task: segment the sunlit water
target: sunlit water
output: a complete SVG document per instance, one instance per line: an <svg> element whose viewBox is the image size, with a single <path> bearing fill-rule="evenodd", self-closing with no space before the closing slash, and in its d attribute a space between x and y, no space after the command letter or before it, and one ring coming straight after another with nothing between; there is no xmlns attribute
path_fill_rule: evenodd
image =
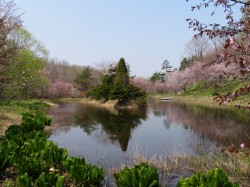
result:
<svg viewBox="0 0 250 187"><path fill-rule="evenodd" d="M246 140L250 134L250 119L247 115L243 115L242 112L230 111L222 109L214 109L198 106L183 104L170 101L170 102L155 100L149 100L147 108L132 110L122 110L108 109L86 104L74 103L63 104L57 109L50 109L49 114L53 116L53 122L60 126L53 131L50 139L57 143L61 147L65 147L71 155L78 156L84 156L87 161L93 164L100 164L104 167L111 167L120 165L120 163L130 164L131 159L137 150L149 158L155 154L160 155L171 154L174 152L182 151L192 154L198 154L201 148L203 149L219 151L223 146L233 144L238 145Z"/></svg>

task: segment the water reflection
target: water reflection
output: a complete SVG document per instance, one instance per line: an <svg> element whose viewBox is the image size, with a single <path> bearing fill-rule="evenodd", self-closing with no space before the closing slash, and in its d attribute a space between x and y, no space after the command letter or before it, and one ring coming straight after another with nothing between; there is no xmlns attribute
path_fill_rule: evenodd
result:
<svg viewBox="0 0 250 187"><path fill-rule="evenodd" d="M128 110L122 109L124 110L109 109L109 110L105 108L97 107L90 105L78 105L77 112L74 113L75 121L86 133L91 133L95 130L95 126L99 124L102 126L102 130L107 134L110 140L114 141L118 141L120 146L123 151L127 150L128 143L131 136L131 131L136 127L141 124L142 120L145 120L147 117L146 113L146 109L144 108L140 110Z"/></svg>
<svg viewBox="0 0 250 187"><path fill-rule="evenodd" d="M196 133L201 140L208 139L216 142L217 146L223 146L231 144L239 145L249 139L250 131L250 117L249 113L242 111L232 109L214 108L210 108L198 105L187 104L183 103L172 102L163 102L155 99L151 99L148 103L148 108L152 108L154 116L165 116L164 122L164 126L169 130L171 124L177 124L182 125L183 128L187 130L190 129Z"/></svg>
<svg viewBox="0 0 250 187"><path fill-rule="evenodd" d="M66 132L70 130L69 125L79 126L86 134L91 135L95 131L101 126L101 132L106 135L98 135L99 141L105 142L108 137L110 141L114 143L118 142L123 152L127 150L129 140L131 137L132 130L142 123L142 120L146 120L147 118L146 108L141 108L140 110L136 109L128 109L130 110L122 109L119 110L115 109L109 109L86 104L81 104L73 103L75 104L65 105L67 109L63 109L63 107L58 111L50 112L50 114L56 118L55 122L60 124L64 126L63 131ZM59 129L60 133L63 129Z"/></svg>
<svg viewBox="0 0 250 187"><path fill-rule="evenodd" d="M220 150L221 147L232 143L238 145L248 139L250 134L250 115L247 115L240 111L219 109L213 109L194 105L172 102L165 102L157 100L149 100L147 108L132 110L121 110L109 109L78 103L70 103L61 105L60 108L50 110L49 114L53 116L53 123L58 124L61 128L54 129L50 138L62 147L71 148L74 150L74 155L89 157L89 161L94 164L102 160L104 160L112 165L115 160L117 162L122 161L124 164L124 158L131 159L131 153L136 145L140 146L141 152L149 157L155 154L163 155L172 153L173 148L180 146L185 152L193 154L200 153L200 148L207 150L215 149Z"/></svg>

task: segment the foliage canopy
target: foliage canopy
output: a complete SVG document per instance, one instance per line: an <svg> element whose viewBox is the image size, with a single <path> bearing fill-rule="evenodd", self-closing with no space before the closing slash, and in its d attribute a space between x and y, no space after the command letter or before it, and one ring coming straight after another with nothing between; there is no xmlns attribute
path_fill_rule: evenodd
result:
<svg viewBox="0 0 250 187"><path fill-rule="evenodd" d="M96 88L91 89L87 92L87 96L98 100L102 100L106 101L110 99L113 100L118 100L118 106L130 104L135 104L140 106L145 105L146 100L146 93L139 88L131 84L130 83L129 72L128 67L124 59L125 58L121 58L115 67L111 67L109 70L107 74L104 74L100 84L95 87Z"/></svg>

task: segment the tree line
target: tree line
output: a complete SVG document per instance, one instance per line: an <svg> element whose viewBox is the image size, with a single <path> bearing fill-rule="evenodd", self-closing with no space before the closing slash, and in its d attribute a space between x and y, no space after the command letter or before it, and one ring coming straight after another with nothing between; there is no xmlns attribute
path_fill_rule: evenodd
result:
<svg viewBox="0 0 250 187"><path fill-rule="evenodd" d="M128 102L128 100L141 96L144 98L145 93L141 92L139 88L134 86L129 83L129 70L127 69L127 65L124 59L120 59L119 63L113 63L108 65L108 68L94 68L89 66L83 67L85 66L70 65L66 60L50 59L49 57L49 53L41 42L40 42L28 31L23 27L20 15L16 15L16 6L13 1L6 2L4 0L0 5L0 90L0 96L1 104L8 104L12 99L45 98L79 97L87 95L97 99L102 99L106 100L111 99L118 99L120 104L124 104Z"/></svg>
<svg viewBox="0 0 250 187"><path fill-rule="evenodd" d="M184 94L193 89L199 92L212 87L214 88L214 100L221 104L226 104L237 99L242 96L249 96L250 90L250 61L249 28L250 15L249 11L250 5L249 1L219 0L205 0L191 7L192 11L198 10L212 6L214 7L221 7L224 11L226 23L224 26L217 23L211 24L205 24L196 19L187 19L188 24L196 33L190 42L186 43L186 51L188 52L188 56L184 57L180 63L180 68L166 74L162 74L161 72L156 72L148 79L137 77L134 81L134 83L150 93L159 93L172 92L176 94ZM229 87L234 85L235 88L229 92L219 93L216 92L217 88ZM241 105L236 105L236 108L245 109L250 109L250 103L246 103ZM236 19L234 12L238 12L242 15L240 19ZM213 16L216 12L216 8L212 14Z"/></svg>
<svg viewBox="0 0 250 187"><path fill-rule="evenodd" d="M21 17L15 13L16 8L13 1L7 2L1 2L0 35L0 95L1 103L7 103L13 99L40 98L78 97L83 95L98 99L102 99L105 101L109 99L118 99L120 103L126 103L129 98L135 97L142 98L146 96L141 90L150 93L160 93L171 92L177 94L182 93L186 93L190 88L195 87L200 91L210 87L222 87L238 81L247 83L237 90L225 94L215 93L215 99L220 103L227 103L238 98L239 96L249 94L249 74L250 70L249 59L249 3L245 2L225 1L212 1L205 1L191 8L195 10L212 5L224 8L226 16L225 19L229 21L226 25L212 24L204 24L195 19L187 19L190 28L195 29L196 35L185 46L188 55L181 60L179 69L173 69L170 62L166 59L162 64L162 71L155 72L150 78L136 77L129 76L129 69L123 58L117 63L99 64L99 67L70 65L66 60L50 59L48 50L23 27ZM232 7L237 5L242 14L242 19L235 20ZM122 60L124 68L119 67ZM249 109L249 105L246 105L241 107ZM119 70L123 68L123 73Z"/></svg>

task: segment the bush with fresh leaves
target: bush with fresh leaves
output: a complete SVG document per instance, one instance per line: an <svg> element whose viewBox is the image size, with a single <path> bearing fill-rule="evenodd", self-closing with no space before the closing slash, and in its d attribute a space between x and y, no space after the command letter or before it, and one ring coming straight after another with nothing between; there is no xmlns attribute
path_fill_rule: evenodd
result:
<svg viewBox="0 0 250 187"><path fill-rule="evenodd" d="M16 135L22 134L22 126L20 125L15 124L13 125L12 125L9 127L8 128L5 132L5 136L2 138L11 138Z"/></svg>
<svg viewBox="0 0 250 187"><path fill-rule="evenodd" d="M16 167L18 171L21 175L27 173L30 177L31 175L33 180L34 180L39 177L39 175L43 172L45 172L49 170L49 168L46 162L46 161L39 157L39 153L34 153L27 156L23 156L25 157L20 158L19 162L16 162L14 163L15 169Z"/></svg>
<svg viewBox="0 0 250 187"><path fill-rule="evenodd" d="M0 145L0 178L4 172L6 168L13 164L14 156L16 152L18 152L19 147L16 143L16 142L12 140L8 141L9 140L4 140Z"/></svg>
<svg viewBox="0 0 250 187"><path fill-rule="evenodd" d="M35 182L34 185L36 187L63 187L64 185L65 180L65 176L60 175L52 172L47 174L43 172L38 178Z"/></svg>
<svg viewBox="0 0 250 187"><path fill-rule="evenodd" d="M221 169L215 168L217 169L209 170L207 174L206 174L202 172L196 172L195 174L188 178L183 179L181 176L179 183L177 185L177 187L198 187L196 186L205 187L228 187L239 187L239 184L235 182L230 182L228 178L226 173Z"/></svg>
<svg viewBox="0 0 250 187"><path fill-rule="evenodd" d="M23 114L23 122L19 125L13 125L7 129L5 136L1 137L0 144L0 178L4 175L6 176L7 172L7 168L12 168L17 171L16 182L16 187L47 186L52 186L59 187L64 186L65 176L60 175L50 171L55 171L61 174L67 174L74 183L78 186L101 186L105 175L102 169L86 163L84 158L80 158L68 157L68 153L66 149L60 148L54 143L48 140L48 135L43 130L46 125L50 125L52 119L39 112L34 113L27 113Z"/></svg>
<svg viewBox="0 0 250 187"><path fill-rule="evenodd" d="M66 149L62 148L60 148L55 144L51 141L49 141L47 140L45 144L44 151L41 152L41 156L44 160L45 158L48 164L49 164L51 168L54 167L58 169L63 169L63 162L66 161L66 160L68 156L68 151Z"/></svg>
<svg viewBox="0 0 250 187"><path fill-rule="evenodd" d="M40 112L33 113L29 112L27 112L23 114L22 121L20 125L16 125L16 124L11 126L6 130L5 135L2 139L5 138L9 139L8 138L12 139L12 137L16 135L20 135L23 136L23 134L27 134L32 132L33 131L43 131L45 126L49 126L51 123L51 118L47 116Z"/></svg>
<svg viewBox="0 0 250 187"><path fill-rule="evenodd" d="M74 182L76 186L80 186L85 187L85 186L92 187L97 187L101 186L101 184L104 178L105 174L102 169L103 168L99 168L96 166L91 166L91 165L86 163L84 158L80 158L70 157L64 162L64 167L69 174L71 178Z"/></svg>
<svg viewBox="0 0 250 187"><path fill-rule="evenodd" d="M16 179L16 186L19 187L32 187L32 178L26 173L22 175L18 175Z"/></svg>
<svg viewBox="0 0 250 187"><path fill-rule="evenodd" d="M132 166L130 169L127 167L126 167L121 171L118 173L113 176L115 176L115 180L118 187L159 187L159 183L157 170L156 167L150 166L146 163L144 162L139 165Z"/></svg>
<svg viewBox="0 0 250 187"><path fill-rule="evenodd" d="M23 114L22 121L21 125L25 133L28 133L35 130L38 131L40 130L41 131L43 130L45 126L49 126L51 123L51 118L45 115L41 112L36 112L35 114L28 112L27 112Z"/></svg>
<svg viewBox="0 0 250 187"><path fill-rule="evenodd" d="M9 162L8 157L4 155L0 155L0 177L8 166L9 164Z"/></svg>

